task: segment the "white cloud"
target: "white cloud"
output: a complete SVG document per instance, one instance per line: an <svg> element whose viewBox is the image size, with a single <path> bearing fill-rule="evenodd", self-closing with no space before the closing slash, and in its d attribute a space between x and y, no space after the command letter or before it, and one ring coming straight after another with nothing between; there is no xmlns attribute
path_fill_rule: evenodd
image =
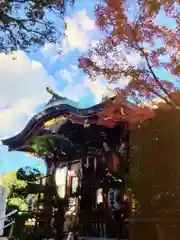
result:
<svg viewBox="0 0 180 240"><path fill-rule="evenodd" d="M120 81L119 83L115 84L110 84L101 77L96 78L96 79L97 80L93 81L87 76L86 75L79 84L75 84L75 79L79 77L78 76L79 72L78 69L74 68L73 71L69 71L66 69L60 70L56 76L61 77L59 78L65 80L68 82L67 86L62 90L64 91L59 91L59 94L65 96L69 99L73 100L74 101L78 101L82 98L91 93L94 95L94 99L91 101L95 103L93 104L99 104L102 100L103 96L112 97L116 94L114 93L113 88L126 85L128 83L128 79L126 78Z"/></svg>
<svg viewBox="0 0 180 240"><path fill-rule="evenodd" d="M46 44L45 44L41 50L41 52L47 61L48 60L52 65L52 63L57 61L61 56L60 51L61 53L60 45L58 44L54 44L48 43Z"/></svg>
<svg viewBox="0 0 180 240"><path fill-rule="evenodd" d="M49 75L40 62L33 61L24 53L20 51L15 53L16 59L14 61L11 55L0 54L0 118L1 122L0 129L0 139L6 138L16 134L20 132L34 115L37 109L40 105L45 103L51 97L46 91L46 87L49 86L54 90L61 93L68 98L75 101L78 101L89 93L91 90L95 96L95 100L97 104L101 100L103 85L98 82L83 81L79 84L75 84L74 80L76 75L79 73L77 66L70 66L71 71L66 70L64 69L59 71L59 77L64 78L64 80L68 80L68 84L62 91L56 87L58 80Z"/></svg>
<svg viewBox="0 0 180 240"><path fill-rule="evenodd" d="M68 84L72 84L75 77L77 76L78 72L77 70L79 69L69 66L71 67L71 71L69 71L66 69L62 69L56 72L56 73L57 78L61 78L59 79L61 80L67 81Z"/></svg>
<svg viewBox="0 0 180 240"><path fill-rule="evenodd" d="M86 51L88 47L92 37L92 32L97 29L96 28L94 21L87 16L87 13L85 9L82 10L75 13L74 13L72 17L67 17L65 21L66 21L67 27L65 32L66 36L65 38L61 39L60 44L46 44L41 50L42 54L43 53L44 57L50 59L51 63L56 61L58 59L72 51L77 50L81 52L82 52ZM58 52L61 52L62 50L62 54L58 54Z"/></svg>
<svg viewBox="0 0 180 240"><path fill-rule="evenodd" d="M32 61L30 59L25 53L19 51L14 54L16 58L14 61L11 55L0 54L0 118L1 122L0 127L0 139L11 136L19 132L24 128L28 121L34 114L37 107L41 104L45 103L49 97L49 95L46 91L46 86L52 87L54 90L56 86L55 79L51 76L49 76L47 72L44 68L40 62Z"/></svg>
<svg viewBox="0 0 180 240"><path fill-rule="evenodd" d="M100 77L95 80L97 81L93 81L87 76L85 76L81 81L81 78L79 74L80 72L77 66L75 65L69 65L69 70L67 69L63 69L57 72L56 76L61 79L67 81L67 86L61 91L58 93L72 100L77 101L84 97L88 94L91 93L94 95L94 99L91 100L96 104L100 103L102 99L102 98L105 94L110 97L112 96L112 91L109 91L106 87L106 85L110 85L107 82ZM79 76L80 80L80 83L76 84L75 81Z"/></svg>
<svg viewBox="0 0 180 240"><path fill-rule="evenodd" d="M66 86L63 90L63 95L67 97L69 99L75 101L79 101L80 99L81 98L82 98L88 94L88 89L85 85L81 84L75 84L77 85L70 84Z"/></svg>
<svg viewBox="0 0 180 240"><path fill-rule="evenodd" d="M71 73L72 72L70 72L66 69L61 70L59 71L60 79L67 81L68 83L72 83L73 79L73 77Z"/></svg>
<svg viewBox="0 0 180 240"><path fill-rule="evenodd" d="M107 93L108 92L106 88L105 89L105 85L104 80L103 82L101 78L99 78L95 81L93 81L87 77L85 77L84 80L84 86L85 86L91 91L94 96L94 102L97 104L101 102L103 95Z"/></svg>
<svg viewBox="0 0 180 240"><path fill-rule="evenodd" d="M63 50L64 50L66 54L70 51L75 50L75 49L81 51L86 51L89 44L89 41L90 39L88 35L89 32L95 30L95 26L94 21L89 18L85 10L81 10L83 11L76 12L70 19L69 16L66 20L67 26L66 33L66 37L63 41Z"/></svg>
<svg viewBox="0 0 180 240"><path fill-rule="evenodd" d="M56 75L59 78L67 81L67 85L63 90L58 92L61 95L65 96L69 99L74 101L78 101L90 93L94 94L94 98L90 104L94 103L97 104L101 102L102 98L105 94L109 96L110 98L112 95L112 91L110 91L104 86L107 85L107 81L106 81L99 77L96 81L92 81L88 76L85 76L84 79L80 80L80 83L76 84L75 81L79 76L79 72L78 68L74 65L73 64L73 68L70 64L70 70L64 69L57 72Z"/></svg>
<svg viewBox="0 0 180 240"><path fill-rule="evenodd" d="M74 70L78 70L78 66L76 65L71 64L70 67Z"/></svg>

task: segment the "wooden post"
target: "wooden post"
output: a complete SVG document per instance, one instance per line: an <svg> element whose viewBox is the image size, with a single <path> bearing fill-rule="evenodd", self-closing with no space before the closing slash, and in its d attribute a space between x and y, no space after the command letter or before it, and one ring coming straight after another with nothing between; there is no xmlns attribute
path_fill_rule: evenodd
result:
<svg viewBox="0 0 180 240"><path fill-rule="evenodd" d="M92 226L91 221L92 223L93 213L94 213L93 210L95 204L96 196L96 192L94 188L94 176L95 178L94 171L94 165L96 165L95 161L93 164L93 159L89 159L91 158L88 156L84 156L86 157L82 158L82 180L81 191L80 210L80 221L83 226L84 226L85 230L85 231L90 230L90 226Z"/></svg>
<svg viewBox="0 0 180 240"><path fill-rule="evenodd" d="M51 226L52 216L52 205L54 193L54 187L53 189L54 183L53 177L54 165L52 161L48 159L46 159L47 169L47 176L45 185L44 196L44 212L43 217L44 222L43 227L48 230L48 229L50 230L51 229L50 224Z"/></svg>
<svg viewBox="0 0 180 240"><path fill-rule="evenodd" d="M126 124L124 132L124 142L125 146L124 153L124 160L125 160L127 165L126 166L126 172L124 173L128 174L129 173L129 169L130 165L129 167L130 161L130 133L129 124Z"/></svg>

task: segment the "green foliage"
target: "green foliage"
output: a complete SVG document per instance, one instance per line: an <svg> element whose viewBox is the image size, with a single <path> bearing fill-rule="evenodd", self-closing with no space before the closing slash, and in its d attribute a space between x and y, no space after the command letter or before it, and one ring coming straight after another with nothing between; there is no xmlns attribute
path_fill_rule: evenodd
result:
<svg viewBox="0 0 180 240"><path fill-rule="evenodd" d="M34 152L41 156L51 156L52 154L55 150L55 145L56 137L57 136L48 134L46 135L40 136L33 138L30 145Z"/></svg>
<svg viewBox="0 0 180 240"><path fill-rule="evenodd" d="M27 185L25 181L19 180L17 179L16 175L17 171L9 171L4 175L3 180L3 185L7 187L9 191L15 184L17 188L25 187Z"/></svg>
<svg viewBox="0 0 180 240"><path fill-rule="evenodd" d="M54 155L58 155L61 154L61 150L65 152L67 154L71 155L73 148L72 144L70 143L68 139L67 139L63 136L59 136L52 134L46 134L46 135L34 137L29 143L29 145L32 149L32 151L33 151L40 156L44 156L53 157Z"/></svg>
<svg viewBox="0 0 180 240"><path fill-rule="evenodd" d="M55 23L52 19L52 13L62 18L64 14L67 3L73 4L74 0L37 0L5 0L0 2L0 27L1 35L0 48L0 52L8 52L13 51L19 49L24 50L28 50L32 46L38 46L43 44L46 42L55 42L60 36L60 35L56 28Z"/></svg>
<svg viewBox="0 0 180 240"><path fill-rule="evenodd" d="M8 208L12 206L17 208L21 211L26 211L28 210L28 206L27 203L28 197L34 196L34 194L29 194L28 189L28 183L29 181L33 181L40 177L41 176L40 172L36 169L31 169L30 167L26 167L24 168L20 168L19 170L15 171L10 171L5 174L3 180L3 186L7 187L8 191L7 206Z"/></svg>
<svg viewBox="0 0 180 240"><path fill-rule="evenodd" d="M27 210L27 204L26 199L15 192L15 189L22 189L26 187L27 185L26 181L18 180L16 176L16 171L9 171L4 175L3 182L3 186L7 187L8 191L8 194L7 205L11 205L15 206L19 209L23 211L23 210Z"/></svg>
<svg viewBox="0 0 180 240"><path fill-rule="evenodd" d="M33 169L30 167L23 167L25 168L21 168L17 171L16 175L17 179L25 181L32 182L36 181L40 178L41 174L40 171L34 168Z"/></svg>

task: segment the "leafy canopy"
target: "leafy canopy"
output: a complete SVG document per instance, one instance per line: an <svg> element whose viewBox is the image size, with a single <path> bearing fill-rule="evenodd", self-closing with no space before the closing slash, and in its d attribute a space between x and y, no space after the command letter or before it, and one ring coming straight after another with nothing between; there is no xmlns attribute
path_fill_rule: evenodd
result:
<svg viewBox="0 0 180 240"><path fill-rule="evenodd" d="M17 207L18 209L23 210L27 210L27 205L26 198L23 197L16 193L15 189L21 189L26 187L27 185L26 181L18 180L16 176L16 171L9 171L4 175L3 180L3 186L7 187L8 191L7 207L12 205Z"/></svg>
<svg viewBox="0 0 180 240"><path fill-rule="evenodd" d="M111 83L117 83L120 87L125 79L127 83L125 88L117 87L117 91L119 99L118 103L115 108L118 112L119 103L128 98L139 104L145 101L150 101L155 98L161 98L172 107L180 109L179 105L170 93L178 89L180 70L180 40L179 36L180 32L180 4L179 0L153 0L155 1L139 0L132 1L124 0L102 0L95 8L96 23L106 36L94 46L91 46L87 56L84 56L79 59L79 67L82 69L94 80L100 77L104 77ZM135 65L130 61L135 55L139 56ZM166 73L164 74L158 74L158 70ZM170 75L170 79L165 78Z"/></svg>
<svg viewBox="0 0 180 240"><path fill-rule="evenodd" d="M72 143L65 137L61 135L49 134L45 134L41 136L36 136L32 138L29 142L29 145L33 152L37 155L41 157L47 157L51 158L60 156L66 154L67 154L71 155L74 149Z"/></svg>
<svg viewBox="0 0 180 240"><path fill-rule="evenodd" d="M8 191L7 208L8 206L8 208L12 206L17 208L22 211L27 211L28 207L28 197L34 196L25 191L25 195L24 192L24 191L28 185L28 182L33 182L40 178L41 174L38 169L33 169L29 167L23 167L25 168L21 168L15 171L9 171L4 175L3 180L3 186L7 187Z"/></svg>
<svg viewBox="0 0 180 240"><path fill-rule="evenodd" d="M0 3L0 29L1 33L0 40L0 52L9 52L14 51L18 49L24 50L28 50L31 46L35 47L43 44L46 42L55 42L60 36L56 28L52 15L62 18L64 14L67 3L73 4L74 0L37 0L2 0Z"/></svg>

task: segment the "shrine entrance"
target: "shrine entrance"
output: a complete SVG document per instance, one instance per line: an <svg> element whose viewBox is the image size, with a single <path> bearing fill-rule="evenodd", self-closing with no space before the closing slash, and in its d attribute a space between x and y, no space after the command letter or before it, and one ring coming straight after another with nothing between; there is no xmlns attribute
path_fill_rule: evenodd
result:
<svg viewBox="0 0 180 240"><path fill-rule="evenodd" d="M44 198L43 205L43 213L39 221L43 229L48 229L55 228L56 239L63 238L63 226L67 218L72 218L71 226L66 226L68 231L77 231L81 236L90 237L104 237L113 238L117 237L122 238L127 237L126 227L124 221L128 216L130 207L124 197L126 187L124 179L129 170L129 130L127 122L102 119L105 102L87 109L80 109L73 106L72 101L68 104L68 99L62 98L48 89L53 96L53 98L43 111L33 117L21 133L9 139L3 140L3 144L8 146L10 151L18 151L29 152L40 158L44 159L47 167L47 175L45 187L43 191ZM58 171L62 172L58 178Z"/></svg>

